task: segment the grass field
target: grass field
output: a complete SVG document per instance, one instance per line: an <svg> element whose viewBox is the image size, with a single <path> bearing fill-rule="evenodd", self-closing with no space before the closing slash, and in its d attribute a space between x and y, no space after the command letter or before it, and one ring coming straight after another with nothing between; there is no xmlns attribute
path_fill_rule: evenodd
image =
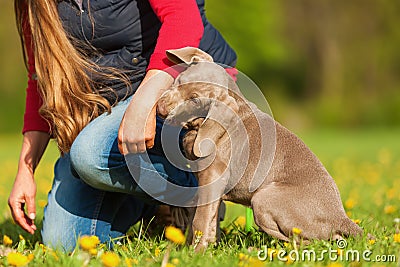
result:
<svg viewBox="0 0 400 267"><path fill-rule="evenodd" d="M110 252L101 244L90 249L84 246L76 249L72 255L65 254L60 251L53 251L40 245L40 235L31 236L25 233L12 223L7 205L7 200L16 170L21 138L19 135L0 136L0 238L0 267L12 263L16 266L28 263L31 266L162 266L164 259L164 266L270 266L289 264L303 266L317 265L342 266L399 266L400 248L400 129L340 130L330 130L326 129L299 134L323 162L336 181L347 213L353 219L364 229L365 237L356 240L350 239L346 240L347 246L339 249L344 243L316 241L307 246L278 241L256 231L246 232L243 228L243 217L246 211L243 207L228 203L227 215L223 225L224 234L221 243L217 246L208 248L204 254L195 254L191 247L180 247L161 236L149 238L144 236L142 229L138 226L132 228L127 237ZM51 186L52 166L57 156L57 152L53 144L45 155L36 173L38 189L37 199L38 219L39 224L46 201L46 195ZM265 261L259 260L257 255L265 256L264 251L273 256L272 262L269 256ZM293 262L290 258L295 258L299 255L298 260ZM367 238L367 233L371 234L373 238ZM359 254L360 261L356 260Z"/></svg>

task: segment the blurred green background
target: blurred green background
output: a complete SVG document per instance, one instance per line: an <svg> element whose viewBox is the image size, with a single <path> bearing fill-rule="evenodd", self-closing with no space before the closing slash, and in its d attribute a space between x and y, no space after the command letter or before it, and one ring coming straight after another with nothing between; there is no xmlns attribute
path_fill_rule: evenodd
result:
<svg viewBox="0 0 400 267"><path fill-rule="evenodd" d="M385 126L389 127L400 123L400 91L398 90L400 77L400 32L397 27L400 23L400 2L391 0L355 0L351 1L337 0L255 0L251 1L235 0L207 0L206 7L209 19L217 27L236 50L239 56L238 69L249 76L262 90L270 104L275 118L293 130L316 127L341 127L351 128ZM0 133L16 133L21 131L27 77L23 62L13 14L13 0L0 1L0 87L1 96L0 115Z"/></svg>

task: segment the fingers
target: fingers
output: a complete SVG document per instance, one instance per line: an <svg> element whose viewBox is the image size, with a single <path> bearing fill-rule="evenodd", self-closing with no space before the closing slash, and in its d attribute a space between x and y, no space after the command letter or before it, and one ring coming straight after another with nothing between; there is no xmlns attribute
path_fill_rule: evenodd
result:
<svg viewBox="0 0 400 267"><path fill-rule="evenodd" d="M141 138L140 139L140 135L127 136L126 133L124 136L124 126L122 121L119 131L118 136L118 148L121 154L125 155L129 153L133 153L133 154L146 152L146 149L151 148L154 146L155 134L155 126L154 129L149 130L141 136L145 136Z"/></svg>
<svg viewBox="0 0 400 267"><path fill-rule="evenodd" d="M154 146L155 138L153 138L146 141L146 148L149 149L153 148Z"/></svg>
<svg viewBox="0 0 400 267"><path fill-rule="evenodd" d="M152 148L154 145L154 138L152 138L146 141L130 141L132 142L127 141L123 141L120 139L118 139L118 147L121 154L125 155L131 153L135 154L138 153L145 153L147 148Z"/></svg>
<svg viewBox="0 0 400 267"><path fill-rule="evenodd" d="M16 202L9 202L9 205L11 210L12 216L16 224L26 231L31 234L34 234L35 230L37 229L35 225L33 220L26 215L24 211L24 205L25 203L18 202L14 201Z"/></svg>
<svg viewBox="0 0 400 267"><path fill-rule="evenodd" d="M36 216L36 210L35 199L31 197L27 197L26 200L26 205L28 217L29 217L33 222Z"/></svg>

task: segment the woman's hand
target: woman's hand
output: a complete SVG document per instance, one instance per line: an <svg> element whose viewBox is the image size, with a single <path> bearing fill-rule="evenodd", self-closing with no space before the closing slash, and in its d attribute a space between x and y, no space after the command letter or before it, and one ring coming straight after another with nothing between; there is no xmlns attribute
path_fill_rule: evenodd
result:
<svg viewBox="0 0 400 267"><path fill-rule="evenodd" d="M36 214L35 198L36 196L36 185L34 181L34 177L32 172L29 169L19 170L18 172L10 195L8 200L8 204L11 210L12 216L15 222L21 227L28 232L32 234L37 229L34 223L34 221ZM27 211L25 214L25 205Z"/></svg>
<svg viewBox="0 0 400 267"><path fill-rule="evenodd" d="M34 179L34 172L46 148L50 138L48 133L37 131L29 131L24 134L24 137L19 162L17 175L15 179L13 187L9 197L8 202L14 221L25 230L30 233L33 234L36 229L34 222L36 215L36 207L35 203L36 189L36 185Z"/></svg>
<svg viewBox="0 0 400 267"><path fill-rule="evenodd" d="M153 147L154 143L156 124L156 104L163 91L171 86L173 79L168 73L158 70L149 70L146 75L143 81L136 92L126 110L120 125L118 136L118 146L121 154L136 153L141 153L145 152L147 148Z"/></svg>

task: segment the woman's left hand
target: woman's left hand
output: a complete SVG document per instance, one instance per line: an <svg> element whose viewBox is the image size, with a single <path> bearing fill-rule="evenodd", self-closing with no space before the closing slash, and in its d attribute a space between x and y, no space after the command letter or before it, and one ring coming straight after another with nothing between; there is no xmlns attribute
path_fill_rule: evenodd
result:
<svg viewBox="0 0 400 267"><path fill-rule="evenodd" d="M153 147L154 143L156 124L156 104L163 91L171 86L173 79L168 73L158 70L149 70L141 84L133 97L126 110L120 125L118 135L118 146L121 154L136 153L141 153L145 152L147 148Z"/></svg>

